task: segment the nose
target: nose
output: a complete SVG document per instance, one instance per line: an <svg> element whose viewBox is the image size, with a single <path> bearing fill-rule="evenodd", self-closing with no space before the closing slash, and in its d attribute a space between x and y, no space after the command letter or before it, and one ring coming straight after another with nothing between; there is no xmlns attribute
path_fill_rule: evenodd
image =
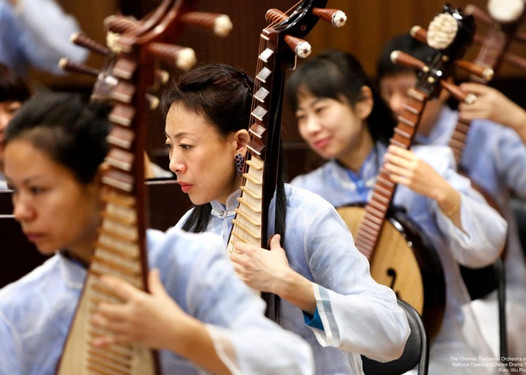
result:
<svg viewBox="0 0 526 375"><path fill-rule="evenodd" d="M30 221L35 218L36 213L32 207L19 198L13 198L13 206L14 204L13 214L15 218L18 222L25 222Z"/></svg>
<svg viewBox="0 0 526 375"><path fill-rule="evenodd" d="M181 174L186 172L186 166L182 160L175 155L171 153L170 158L169 169L176 174Z"/></svg>
<svg viewBox="0 0 526 375"><path fill-rule="evenodd" d="M306 118L301 120L300 125L300 132L304 137L308 137L313 135L317 133L320 129L321 128L318 119L314 116L307 116Z"/></svg>
<svg viewBox="0 0 526 375"><path fill-rule="evenodd" d="M402 113L406 100L405 96L401 93L397 93L393 95L392 95L390 99L389 100L389 105L393 113L397 116L398 116Z"/></svg>

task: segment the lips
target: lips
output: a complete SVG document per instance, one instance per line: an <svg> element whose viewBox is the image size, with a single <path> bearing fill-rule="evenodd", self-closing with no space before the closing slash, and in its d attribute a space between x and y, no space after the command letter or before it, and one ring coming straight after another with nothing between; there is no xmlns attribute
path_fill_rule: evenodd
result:
<svg viewBox="0 0 526 375"><path fill-rule="evenodd" d="M25 236L27 237L29 241L35 243L42 239L43 235L38 233L32 232L24 232Z"/></svg>
<svg viewBox="0 0 526 375"><path fill-rule="evenodd" d="M326 147L330 142L330 138L325 138L323 139L318 140L314 142L313 143L313 147L320 150Z"/></svg>
<svg viewBox="0 0 526 375"><path fill-rule="evenodd" d="M178 182L181 187L181 190L185 193L189 191L193 186L194 185L183 182L180 181Z"/></svg>

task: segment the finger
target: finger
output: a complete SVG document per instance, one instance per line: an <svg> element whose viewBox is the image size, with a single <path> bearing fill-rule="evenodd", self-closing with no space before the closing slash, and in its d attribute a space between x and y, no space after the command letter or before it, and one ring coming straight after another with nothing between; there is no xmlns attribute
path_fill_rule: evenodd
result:
<svg viewBox="0 0 526 375"><path fill-rule="evenodd" d="M244 242L238 241L237 240L234 244L234 248L239 254L243 254L250 250L250 245Z"/></svg>
<svg viewBox="0 0 526 375"><path fill-rule="evenodd" d="M241 254L233 253L230 255L230 259L235 265L239 265L245 267L248 262L248 257L244 256L244 254Z"/></svg>
<svg viewBox="0 0 526 375"><path fill-rule="evenodd" d="M280 245L281 238L280 234L276 234L271 238L270 245L270 250L272 250L276 249L281 248L281 243Z"/></svg>
<svg viewBox="0 0 526 375"><path fill-rule="evenodd" d="M397 155L404 155L405 149L399 146L392 144L388 146L388 153L389 153Z"/></svg>
<svg viewBox="0 0 526 375"><path fill-rule="evenodd" d="M112 322L118 322L122 321L122 317L126 315L127 307L122 304L117 304L102 302L97 305L96 313L93 316L93 318L98 317L97 320L99 326L103 327L107 327Z"/></svg>
<svg viewBox="0 0 526 375"><path fill-rule="evenodd" d="M148 286L149 290L152 295L163 295L163 296L167 295L167 293L161 281L160 277L160 273L158 269L151 269L148 274Z"/></svg>
<svg viewBox="0 0 526 375"><path fill-rule="evenodd" d="M384 165L385 171L386 169L389 173L390 178L391 177L400 176L404 176L407 170L406 168L403 168L392 163L388 162Z"/></svg>
<svg viewBox="0 0 526 375"><path fill-rule="evenodd" d="M99 280L119 298L124 301L128 301L135 296L135 295L139 290L127 282L118 278L108 275L102 275Z"/></svg>
<svg viewBox="0 0 526 375"><path fill-rule="evenodd" d="M460 88L465 91L471 93L478 95L483 94L487 92L487 86L475 83L469 82L465 82L460 85Z"/></svg>
<svg viewBox="0 0 526 375"><path fill-rule="evenodd" d="M408 160L405 158L398 155L391 154L387 153L389 154L386 154L385 159L386 165L396 166L401 167L407 168L409 164L410 160Z"/></svg>
<svg viewBox="0 0 526 375"><path fill-rule="evenodd" d="M105 335L107 336L102 336L94 337L92 341L91 342L92 345L99 348L114 344L115 342L114 337L111 335Z"/></svg>

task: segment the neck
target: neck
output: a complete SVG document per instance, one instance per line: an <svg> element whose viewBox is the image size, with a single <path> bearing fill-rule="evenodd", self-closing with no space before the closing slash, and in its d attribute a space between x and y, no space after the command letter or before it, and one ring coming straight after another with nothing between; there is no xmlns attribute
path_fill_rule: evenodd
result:
<svg viewBox="0 0 526 375"><path fill-rule="evenodd" d="M67 257L67 258L80 263L83 267L87 269L89 267L91 260L91 255L93 251L90 252L89 256L86 256L85 254L75 251L69 249L65 249L61 251L63 255Z"/></svg>
<svg viewBox="0 0 526 375"><path fill-rule="evenodd" d="M337 157L338 161L347 168L354 172L358 172L368 156L372 149L374 145L372 137L365 124L362 128L363 129L362 134L356 142L352 142L347 149L341 156Z"/></svg>

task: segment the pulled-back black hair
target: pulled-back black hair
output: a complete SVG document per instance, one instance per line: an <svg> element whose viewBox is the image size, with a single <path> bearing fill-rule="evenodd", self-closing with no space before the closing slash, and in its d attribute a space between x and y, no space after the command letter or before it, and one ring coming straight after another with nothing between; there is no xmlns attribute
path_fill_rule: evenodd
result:
<svg viewBox="0 0 526 375"><path fill-rule="evenodd" d="M162 107L165 115L173 103L183 104L183 106L206 118L217 130L219 134L225 136L242 129L248 129L252 103L253 83L246 73L231 66L223 64L207 64L193 69L181 75L164 93L162 99ZM282 165L279 165L278 180L276 192L276 233L280 233L283 243L285 236L286 200L284 186L285 179ZM194 232L202 232L206 230L211 216L211 206L209 202L195 207L182 227L183 230ZM266 315L274 320L279 321L279 313L280 301L278 296L267 293L261 293L267 304ZM280 162L283 159L280 154Z"/></svg>
<svg viewBox="0 0 526 375"><path fill-rule="evenodd" d="M45 93L28 100L17 112L7 127L4 144L7 145L14 140L19 139L28 140L36 148L50 156L51 159L70 170L80 183L92 182L109 149L106 139L111 127L107 118L109 107L104 104L83 102L79 96L67 93Z"/></svg>
<svg viewBox="0 0 526 375"><path fill-rule="evenodd" d="M248 129L248 123L250 114L253 84L245 73L225 64L207 64L195 68L183 74L164 91L162 98L162 109L166 116L173 103L181 104L188 109L206 118L208 122L214 126L220 135L226 136L241 129ZM207 203L195 207L192 213L183 226L184 230L194 232L204 232L210 219L211 205Z"/></svg>
<svg viewBox="0 0 526 375"><path fill-rule="evenodd" d="M358 60L349 53L333 49L324 52L304 62L292 73L287 82L286 87L287 99L293 111L297 111L299 95L303 88L316 97L333 99L340 102L345 101L352 107L359 101L363 99L361 90L364 85L371 89L373 102L373 108L367 119L368 127L374 141L382 141L386 142L391 138L396 123L390 110L380 96L377 89L365 72Z"/></svg>
<svg viewBox="0 0 526 375"><path fill-rule="evenodd" d="M16 101L23 102L27 100L30 96L30 92L29 88L27 84L22 77L21 77L13 70L4 64L0 63L0 102L11 101Z"/></svg>

